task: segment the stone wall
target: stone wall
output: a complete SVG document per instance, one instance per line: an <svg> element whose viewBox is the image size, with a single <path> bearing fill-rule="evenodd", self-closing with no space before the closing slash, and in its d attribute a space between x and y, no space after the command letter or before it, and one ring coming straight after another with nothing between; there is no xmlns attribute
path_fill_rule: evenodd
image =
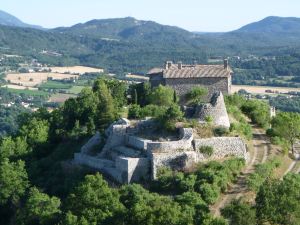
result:
<svg viewBox="0 0 300 225"><path fill-rule="evenodd" d="M223 94L220 92L216 92L212 97L210 103L204 104L197 106L195 112L196 110L194 117L198 118L201 121L205 121L206 117L212 117L214 126L221 126L226 128L230 128L230 123L225 104Z"/></svg>
<svg viewBox="0 0 300 225"><path fill-rule="evenodd" d="M126 145L127 145L134 148L141 150L145 150L145 151L147 150L147 146L148 142L151 142L151 140L149 140L141 138L135 136L127 135L126 138Z"/></svg>
<svg viewBox="0 0 300 225"><path fill-rule="evenodd" d="M99 132L95 132L97 133L90 139L89 140L85 145L83 145L81 149L81 153L85 154L89 154L92 149L96 146L100 144L101 144L102 138Z"/></svg>
<svg viewBox="0 0 300 225"><path fill-rule="evenodd" d="M209 100L215 92L220 91L224 94L226 94L230 93L229 87L230 87L229 83L228 78L217 78L219 77L213 78L208 78L202 77L200 78L171 78L165 79L165 84L173 88L179 96L183 96L189 92L193 87L197 87L200 86L205 87L208 89L208 93L207 100Z"/></svg>
<svg viewBox="0 0 300 225"><path fill-rule="evenodd" d="M116 168L123 174L122 179L122 183L126 183L137 182L142 180L146 180L150 178L150 162L148 158L138 158L118 157L116 161Z"/></svg>
<svg viewBox="0 0 300 225"><path fill-rule="evenodd" d="M192 149L193 131L193 129L189 128L182 128L181 127L180 132L181 139L177 141L156 142L154 142L153 141L147 142L147 151L148 153L152 152L156 153L161 152L172 152L188 150Z"/></svg>
<svg viewBox="0 0 300 225"><path fill-rule="evenodd" d="M113 167L114 165L114 163L112 161L104 159L100 159L95 157L89 156L85 154L79 153L75 153L74 155L74 159L75 163L82 164L80 165L85 165L95 169L101 170L106 167Z"/></svg>
<svg viewBox="0 0 300 225"><path fill-rule="evenodd" d="M245 159L247 161L249 158L249 156L245 142L239 137L212 137L214 138L196 139L195 138L194 143L195 149L198 154L198 159L199 161L208 159L210 160L221 159L226 157L233 156ZM206 156L199 152L199 150L201 146L209 146L213 147L213 155L210 157Z"/></svg>
<svg viewBox="0 0 300 225"><path fill-rule="evenodd" d="M151 162L152 162L151 166L152 174L152 179L156 179L157 177L158 170L161 168L166 167L170 168L174 170L181 170L188 167L190 165L194 163L198 162L197 153L194 151L186 151L182 152L178 152L160 153L153 153L151 156Z"/></svg>

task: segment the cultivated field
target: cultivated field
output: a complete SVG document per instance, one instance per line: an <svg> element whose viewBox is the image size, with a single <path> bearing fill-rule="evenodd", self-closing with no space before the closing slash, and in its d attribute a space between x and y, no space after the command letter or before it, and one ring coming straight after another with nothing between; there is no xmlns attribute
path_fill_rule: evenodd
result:
<svg viewBox="0 0 300 225"><path fill-rule="evenodd" d="M299 92L300 92L300 88L279 87L258 86L239 85L232 85L232 91L233 93L237 92L242 89L243 89L250 93L257 94L273 94L271 93L267 93L266 90L270 90L274 93L287 93L292 91Z"/></svg>
<svg viewBox="0 0 300 225"><path fill-rule="evenodd" d="M51 71L51 72L58 73L63 73L78 74L83 75L81 74L88 73L102 73L105 71L102 69L89 67L79 66L74 66L72 67L50 67Z"/></svg>
<svg viewBox="0 0 300 225"><path fill-rule="evenodd" d="M140 75L128 74L127 73L126 78L139 79L148 81L149 79L149 77L144 76Z"/></svg>
<svg viewBox="0 0 300 225"><path fill-rule="evenodd" d="M38 88L30 87L23 86L17 85L7 84L9 85L4 85L1 87L6 88L12 89L25 90L25 89L32 90L38 90Z"/></svg>
<svg viewBox="0 0 300 225"><path fill-rule="evenodd" d="M47 81L47 79L51 77L56 80L61 80L73 78L77 78L79 76L77 75L66 74L60 73L15 73L13 74L7 74L5 78L5 80L11 84L13 84L26 87L33 87L38 85L46 81Z"/></svg>
<svg viewBox="0 0 300 225"><path fill-rule="evenodd" d="M73 94L64 94L58 93L60 94L56 94L52 95L48 101L49 102L53 102L62 103L64 102L68 99L73 97L73 98L77 96Z"/></svg>

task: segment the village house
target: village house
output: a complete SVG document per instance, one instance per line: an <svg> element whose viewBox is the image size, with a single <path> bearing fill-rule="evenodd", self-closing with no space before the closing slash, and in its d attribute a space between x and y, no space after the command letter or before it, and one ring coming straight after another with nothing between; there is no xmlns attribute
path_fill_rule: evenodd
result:
<svg viewBox="0 0 300 225"><path fill-rule="evenodd" d="M223 65L201 65L197 64L193 65L181 64L183 63L179 62L175 64L170 61L167 61L164 68L154 68L150 70L147 74L149 76L151 85L152 87L156 87L160 85L164 85L172 87L176 92L178 96L183 96L187 93L194 87L199 86L206 87L208 90L208 94L207 99L210 99L214 93L219 91L226 95L231 93L232 76L233 72L228 64L228 60L226 58Z"/></svg>

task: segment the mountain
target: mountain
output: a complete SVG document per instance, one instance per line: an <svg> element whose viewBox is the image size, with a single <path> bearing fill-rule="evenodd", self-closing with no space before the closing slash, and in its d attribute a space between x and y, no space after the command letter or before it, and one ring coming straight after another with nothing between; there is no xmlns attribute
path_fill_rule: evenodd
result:
<svg viewBox="0 0 300 225"><path fill-rule="evenodd" d="M183 29L177 27L171 26L162 25L152 21L148 21L138 20L134 18L130 17L125 18L105 19L97 20L93 20L83 23L77 24L71 27L62 27L51 30L54 32L58 32L68 34L85 36L97 38L102 38L115 40L126 39L142 39L146 40L157 39L162 38L168 35L172 35L177 38L182 38L182 39L191 37L195 36L193 34Z"/></svg>
<svg viewBox="0 0 300 225"><path fill-rule="evenodd" d="M124 18L93 20L68 27L63 27L47 30L41 30L21 27L0 25L0 52L12 53L36 58L43 63L58 65L66 65L79 64L102 67L114 73L135 72L145 72L152 67L161 65L165 60L192 62L206 63L209 56L223 57L234 55L247 55L251 54L264 55L275 55L283 52L296 51L300 48L300 34L297 30L299 18L291 18L269 17L261 21L247 25L235 31L223 33L197 33L187 31L178 27L162 25L152 21L137 20L131 17ZM44 50L60 53L60 57L46 54Z"/></svg>
<svg viewBox="0 0 300 225"><path fill-rule="evenodd" d="M271 17L267 17L260 21L248 24L235 31L236 32L259 33L259 32L266 33L300 33L300 18L292 17L281 17L269 16Z"/></svg>
<svg viewBox="0 0 300 225"><path fill-rule="evenodd" d="M39 29L44 29L40 26L39 26L27 24L21 21L21 20L14 16L8 13L1 10L0 11L0 25L8 26L23 27Z"/></svg>

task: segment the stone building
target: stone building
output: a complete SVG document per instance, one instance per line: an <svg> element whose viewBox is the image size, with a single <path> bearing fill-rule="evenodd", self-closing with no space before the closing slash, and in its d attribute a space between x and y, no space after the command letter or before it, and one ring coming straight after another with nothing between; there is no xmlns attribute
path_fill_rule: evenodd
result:
<svg viewBox="0 0 300 225"><path fill-rule="evenodd" d="M190 91L192 87L201 86L208 88L208 95L207 97L209 100L216 91L220 91L224 94L231 94L232 75L233 73L231 69L228 64L228 60L226 58L224 61L224 65L188 65L180 63L174 64L170 61L166 62L164 68L154 68L150 70L147 74L150 79L151 86L154 87L161 85L166 85L172 87L176 92L179 96L183 96Z"/></svg>

